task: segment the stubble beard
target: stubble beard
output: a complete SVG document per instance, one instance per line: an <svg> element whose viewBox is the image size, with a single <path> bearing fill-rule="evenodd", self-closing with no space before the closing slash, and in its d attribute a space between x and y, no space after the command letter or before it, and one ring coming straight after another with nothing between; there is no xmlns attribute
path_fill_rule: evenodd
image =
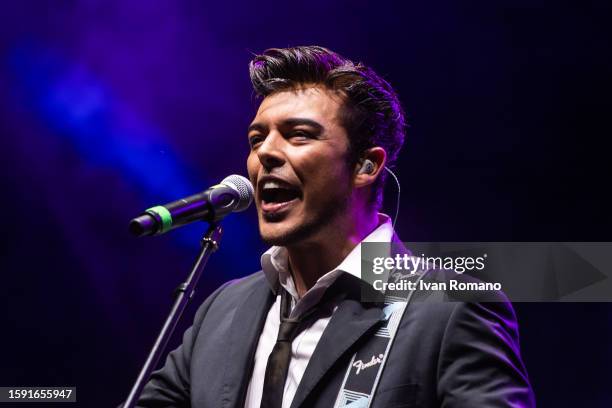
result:
<svg viewBox="0 0 612 408"><path fill-rule="evenodd" d="M304 223L297 225L286 231L278 235L272 236L262 236L262 240L267 244L273 246L282 246L286 247L298 244L311 238L327 226L334 224L335 219L348 211L350 194L348 191L326 203L322 211L315 216L308 218Z"/></svg>

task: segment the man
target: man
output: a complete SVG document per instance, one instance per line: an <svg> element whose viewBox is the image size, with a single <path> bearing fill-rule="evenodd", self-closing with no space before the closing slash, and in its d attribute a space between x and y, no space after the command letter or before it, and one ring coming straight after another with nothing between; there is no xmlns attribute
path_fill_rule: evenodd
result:
<svg viewBox="0 0 612 408"><path fill-rule="evenodd" d="M247 133L251 149L246 165L254 187L261 237L272 246L262 257L262 271L222 286L202 304L180 347L170 353L164 367L153 374L138 404L144 407L284 407L370 406L378 408L409 407L534 407L533 397L520 356L515 316L508 302L484 303L448 302L435 297L406 305L388 355L374 354L371 360L356 362L352 355L373 346L375 334L385 322L384 304L363 301L359 245L360 241L397 242L389 218L379 212L386 167L395 161L404 137L404 116L397 97L391 86L367 67L352 62L324 48L315 46L268 50L251 61L250 72L254 88L263 99ZM365 378L367 372L376 381L373 395L360 394L349 402L346 397L347 378Z"/></svg>

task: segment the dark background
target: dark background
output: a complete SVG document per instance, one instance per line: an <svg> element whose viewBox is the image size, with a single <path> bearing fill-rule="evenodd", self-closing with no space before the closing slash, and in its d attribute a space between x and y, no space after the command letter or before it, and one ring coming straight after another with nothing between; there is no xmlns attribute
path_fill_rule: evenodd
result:
<svg viewBox="0 0 612 408"><path fill-rule="evenodd" d="M233 173L246 174L246 128L257 107L248 79L247 64L253 54L270 47L318 44L365 63L387 78L399 91L410 125L397 170L403 186L398 232L405 241L610 241L610 174L609 153L611 93L610 3L606 1L472 1L386 2L342 1L206 3L199 1L31 1L4 3L0 15L0 188L2 199L0 386L77 386L79 407L111 407L125 397L171 304L171 292L191 266L203 226L191 226L159 238L135 239L127 235L127 221L145 208L193 193ZM612 304L515 304L520 323L522 350L540 407L609 407L612 403L609 372L612 365ZM198 292L171 343L175 347L201 301L222 282L256 271L265 246L259 241L254 208L226 219L222 250L212 258ZM387 189L387 213L394 212L395 189Z"/></svg>

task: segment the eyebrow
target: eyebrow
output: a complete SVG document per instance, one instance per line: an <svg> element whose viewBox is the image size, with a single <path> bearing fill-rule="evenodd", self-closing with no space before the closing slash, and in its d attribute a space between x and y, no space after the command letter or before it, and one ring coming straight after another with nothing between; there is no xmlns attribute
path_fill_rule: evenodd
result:
<svg viewBox="0 0 612 408"><path fill-rule="evenodd" d="M305 118L287 118L280 123L281 127L293 127L301 125L309 126L315 129L320 133L325 127L318 122L311 119ZM257 122L250 125L247 130L249 132L253 130L264 131L267 129L267 126Z"/></svg>

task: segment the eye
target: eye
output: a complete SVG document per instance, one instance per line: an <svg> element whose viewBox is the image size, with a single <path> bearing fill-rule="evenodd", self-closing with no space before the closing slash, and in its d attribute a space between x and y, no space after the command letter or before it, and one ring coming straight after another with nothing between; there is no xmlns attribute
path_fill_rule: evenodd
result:
<svg viewBox="0 0 612 408"><path fill-rule="evenodd" d="M258 145L263 141L263 137L260 135L254 135L249 137L249 143L252 149Z"/></svg>
<svg viewBox="0 0 612 408"><path fill-rule="evenodd" d="M296 130L291 133L291 137L293 138L297 138L300 140L308 139L312 138L312 135L309 133L305 131L301 130Z"/></svg>

